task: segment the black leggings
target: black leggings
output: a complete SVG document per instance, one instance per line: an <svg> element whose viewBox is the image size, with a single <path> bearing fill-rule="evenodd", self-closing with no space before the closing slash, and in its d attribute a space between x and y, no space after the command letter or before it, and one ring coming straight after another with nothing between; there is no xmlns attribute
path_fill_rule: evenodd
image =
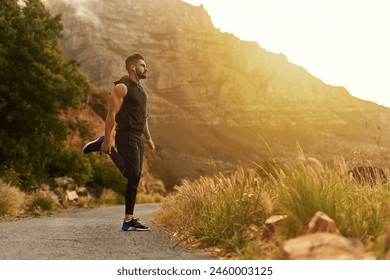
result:
<svg viewBox="0 0 390 280"><path fill-rule="evenodd" d="M125 201L125 214L133 215L137 192L137 189L141 176L143 162L144 148L144 144L140 136L130 133L116 132L115 141L117 151L112 147L110 156L117 167L125 178L129 179L126 186Z"/></svg>

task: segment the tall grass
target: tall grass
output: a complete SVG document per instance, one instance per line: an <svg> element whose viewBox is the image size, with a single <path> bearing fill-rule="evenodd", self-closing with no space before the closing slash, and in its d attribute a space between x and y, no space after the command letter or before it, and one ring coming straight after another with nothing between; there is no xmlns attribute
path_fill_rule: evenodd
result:
<svg viewBox="0 0 390 280"><path fill-rule="evenodd" d="M267 189L267 184L264 184L258 176L251 170L247 171L240 167L239 170L230 176L225 176L221 174L213 178L206 178L202 177L194 182L186 181L177 190L177 194L169 197L164 201L161 211L159 211L156 217L157 222L168 229L177 233L186 233L195 239L197 245L202 247L213 246L219 246L229 251L233 250L242 250L246 244L245 236L249 225L260 225L264 224L266 218L272 211L272 198Z"/></svg>
<svg viewBox="0 0 390 280"><path fill-rule="evenodd" d="M10 215L15 215L20 213L23 212L24 204L24 197L25 197L24 193L17 188L13 187L9 184L0 179L0 218L1 216Z"/></svg>
<svg viewBox="0 0 390 280"><path fill-rule="evenodd" d="M212 178L201 178L192 182L186 181L178 188L176 193L166 199L156 217L156 222L182 239L198 247L216 246L226 253L234 253L243 258L275 258L278 254L276 249L283 241L298 235L318 210L334 219L341 233L347 237L357 238L377 253L378 258L382 257L389 246L385 241L390 222L390 190L388 186L360 183L350 179L347 173L349 167L343 158L338 158L330 165L322 165L319 161L305 157L302 152L297 163L289 166L274 166L267 172L263 169L260 176L254 171L240 168L230 176L219 175ZM287 215L277 236L269 240L264 239L262 233L268 229L264 224L266 219L275 214ZM262 252L266 247L274 251L270 253Z"/></svg>
<svg viewBox="0 0 390 280"><path fill-rule="evenodd" d="M384 245L379 243L386 233L390 223L390 189L386 186L379 184L372 186L368 183L360 183L349 178L344 171L347 168L336 169L341 166L339 162L331 168L327 166L323 167L320 171L312 166L307 160L294 167L294 169L290 168L287 175L279 184L275 186L278 190L278 198L275 206L276 210L288 215L286 222L286 238L298 235L303 227L317 211L321 211L325 213L334 220L343 236L357 238L377 251Z"/></svg>

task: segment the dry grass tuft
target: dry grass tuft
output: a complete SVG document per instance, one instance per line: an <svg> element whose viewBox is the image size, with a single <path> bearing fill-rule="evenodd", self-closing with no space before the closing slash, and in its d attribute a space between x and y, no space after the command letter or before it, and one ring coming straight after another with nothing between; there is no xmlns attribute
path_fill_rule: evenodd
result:
<svg viewBox="0 0 390 280"><path fill-rule="evenodd" d="M160 194L152 194L138 193L137 195L136 202L137 204L152 203L158 203L163 201L165 197Z"/></svg>
<svg viewBox="0 0 390 280"><path fill-rule="evenodd" d="M17 188L11 186L0 179L0 216L11 215L16 215L22 213L24 210L24 206L25 194Z"/></svg>
<svg viewBox="0 0 390 280"><path fill-rule="evenodd" d="M59 201L58 197L51 191L36 190L29 198L27 204L29 210L38 215L39 214L46 211L52 211L57 210L61 207Z"/></svg>
<svg viewBox="0 0 390 280"><path fill-rule="evenodd" d="M108 206L115 205L123 204L124 199L123 196L120 195L114 191L110 189L104 189L98 201L100 205L104 206Z"/></svg>

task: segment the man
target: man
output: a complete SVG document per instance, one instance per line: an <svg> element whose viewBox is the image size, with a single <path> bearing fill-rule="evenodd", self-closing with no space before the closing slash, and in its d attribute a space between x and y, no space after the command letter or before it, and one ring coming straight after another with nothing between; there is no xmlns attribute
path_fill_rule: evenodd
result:
<svg viewBox="0 0 390 280"><path fill-rule="evenodd" d="M108 112L105 124L105 135L85 145L83 149L84 153L99 151L109 154L112 159L120 171L128 180L126 187L125 200L125 215L122 227L124 231L132 230L141 231L149 230L149 227L142 225L138 220L134 218L134 209L139 181L141 176L144 148L144 144L141 135L144 134L148 148L153 151L156 149L149 130L147 116L147 95L140 84L140 80L146 78L148 70L144 58L139 54L133 54L126 59L125 63L128 74L114 82L114 87L109 96L108 108ZM115 140L116 150L111 143L111 136L115 123L117 124L116 129Z"/></svg>

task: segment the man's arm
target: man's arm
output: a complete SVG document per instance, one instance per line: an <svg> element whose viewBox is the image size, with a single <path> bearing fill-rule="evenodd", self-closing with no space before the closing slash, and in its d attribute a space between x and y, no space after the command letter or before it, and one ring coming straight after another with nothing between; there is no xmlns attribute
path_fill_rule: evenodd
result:
<svg viewBox="0 0 390 280"><path fill-rule="evenodd" d="M150 133L148 124L148 120L146 120L145 126L143 131L144 137L145 135L146 142L150 150L154 151L155 149L155 145L153 141Z"/></svg>
<svg viewBox="0 0 390 280"><path fill-rule="evenodd" d="M123 100L127 93L127 89L125 85L123 84L117 84L113 89L109 97L108 106L108 111L105 123L105 139L101 147L101 151L108 154L110 153L111 145L111 134L115 124L115 116L119 111L123 103Z"/></svg>

